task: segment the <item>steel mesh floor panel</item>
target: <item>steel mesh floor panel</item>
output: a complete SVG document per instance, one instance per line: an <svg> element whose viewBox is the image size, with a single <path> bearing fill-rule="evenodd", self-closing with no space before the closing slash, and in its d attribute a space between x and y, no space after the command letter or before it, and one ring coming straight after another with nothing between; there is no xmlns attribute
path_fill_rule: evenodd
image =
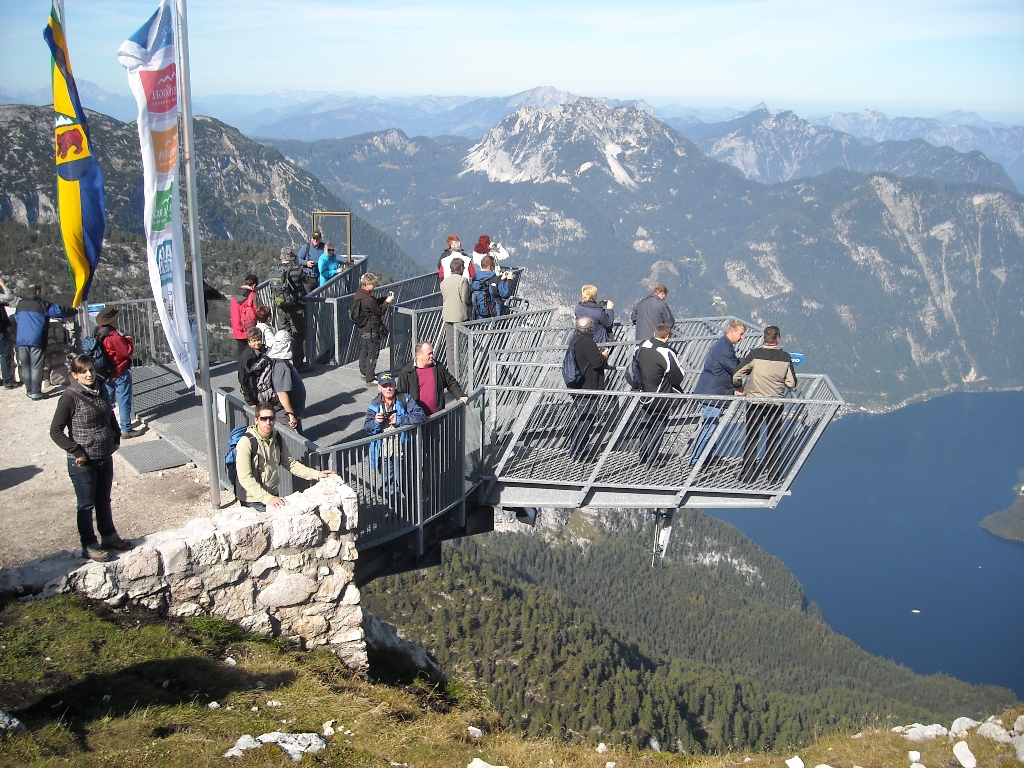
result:
<svg viewBox="0 0 1024 768"><path fill-rule="evenodd" d="M166 440L159 439L134 443L120 448L118 454L139 473L146 473L159 471L185 465L192 459Z"/></svg>

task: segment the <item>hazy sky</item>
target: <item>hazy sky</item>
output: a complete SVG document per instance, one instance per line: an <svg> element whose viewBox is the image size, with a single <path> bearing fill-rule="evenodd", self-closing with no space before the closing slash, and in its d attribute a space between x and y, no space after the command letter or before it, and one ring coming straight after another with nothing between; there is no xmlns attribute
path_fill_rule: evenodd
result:
<svg viewBox="0 0 1024 768"><path fill-rule="evenodd" d="M959 108L1001 121L1024 122L1024 0L747 0L743 1L639 0L632 2L545 0L495 3L477 0L368 0L358 3L347 0L192 0L188 7L192 88L197 97L225 93L260 94L279 89L336 91L381 96L425 94L497 96L546 84L581 95L645 99L657 107L673 102L689 106L745 108L762 101L775 108L791 108L805 116L873 107L894 114L930 116ZM155 0L66 0L66 26L75 76L128 96L125 73L116 60L116 49L157 8ZM41 35L50 9L50 0L0 0L0 88L39 88L49 84L49 55Z"/></svg>

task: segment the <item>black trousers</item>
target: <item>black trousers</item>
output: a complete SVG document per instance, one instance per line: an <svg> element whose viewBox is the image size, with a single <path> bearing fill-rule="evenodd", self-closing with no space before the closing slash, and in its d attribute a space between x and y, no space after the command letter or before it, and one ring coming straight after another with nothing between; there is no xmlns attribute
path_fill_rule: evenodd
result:
<svg viewBox="0 0 1024 768"><path fill-rule="evenodd" d="M762 470L776 472L779 459L781 428L784 412L784 405L772 403L748 403L746 413L746 428L743 465L740 478L746 480L751 479ZM762 425L766 426L766 448L763 461L758 467L758 451Z"/></svg>
<svg viewBox="0 0 1024 768"><path fill-rule="evenodd" d="M359 369L364 381L369 383L375 379L375 371L381 346L381 336L376 333L360 333L360 348Z"/></svg>
<svg viewBox="0 0 1024 768"><path fill-rule="evenodd" d="M294 307L279 307L277 311L278 324L279 330L287 330L291 335L291 355L293 365L297 367L304 365L305 353L305 342L308 327L305 306L296 306Z"/></svg>

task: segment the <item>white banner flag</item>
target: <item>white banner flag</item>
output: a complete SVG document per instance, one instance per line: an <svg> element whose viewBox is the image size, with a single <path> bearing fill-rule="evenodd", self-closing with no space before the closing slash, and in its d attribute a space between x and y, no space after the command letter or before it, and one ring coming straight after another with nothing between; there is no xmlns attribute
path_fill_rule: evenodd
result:
<svg viewBox="0 0 1024 768"><path fill-rule="evenodd" d="M174 18L170 0L162 0L155 14L119 48L118 59L128 71L128 81L139 107L138 125L144 172L144 224L146 233L150 278L162 327L183 380L190 386L194 386L197 361L187 309L187 297L178 184L178 108L177 67L173 32Z"/></svg>

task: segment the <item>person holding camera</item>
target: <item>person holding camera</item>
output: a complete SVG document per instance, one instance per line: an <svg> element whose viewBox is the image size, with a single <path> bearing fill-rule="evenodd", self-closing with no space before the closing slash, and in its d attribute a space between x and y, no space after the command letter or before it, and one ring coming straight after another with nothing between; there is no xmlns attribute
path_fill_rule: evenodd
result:
<svg viewBox="0 0 1024 768"><path fill-rule="evenodd" d="M381 439L372 442L370 446L370 464L383 475L382 493L385 499L391 500L396 498L396 486L401 482L401 478L410 476L408 471L402 472L400 468L405 449L415 436L408 431L397 435L386 435L400 427L426 422L427 416L414 397L407 393L397 394L397 378L390 372L382 372L375 378L379 393L368 406L364 424L365 431L370 435L382 435ZM411 466L410 459L405 459L407 469Z"/></svg>
<svg viewBox="0 0 1024 768"><path fill-rule="evenodd" d="M360 318L356 325L360 333L360 350L359 369L367 386L373 386L376 381L375 371L382 342L387 332L382 319L385 312L394 300L394 292L389 292L385 298L378 298L373 295L377 280L375 274L367 273L360 278L360 287L353 300L353 312Z"/></svg>
<svg viewBox="0 0 1024 768"><path fill-rule="evenodd" d="M597 301L598 291L596 286L587 284L582 287L581 296L581 301L576 304L574 312L576 320L586 317L593 321L593 341L599 345L611 339L611 332L614 322L614 303L609 300Z"/></svg>
<svg viewBox="0 0 1024 768"><path fill-rule="evenodd" d="M509 257L508 253L503 247L501 243L492 243L488 235L484 234L479 237L478 242L474 247L472 257L474 270L479 271L482 267L482 261L485 256L490 255L496 263L503 261Z"/></svg>

